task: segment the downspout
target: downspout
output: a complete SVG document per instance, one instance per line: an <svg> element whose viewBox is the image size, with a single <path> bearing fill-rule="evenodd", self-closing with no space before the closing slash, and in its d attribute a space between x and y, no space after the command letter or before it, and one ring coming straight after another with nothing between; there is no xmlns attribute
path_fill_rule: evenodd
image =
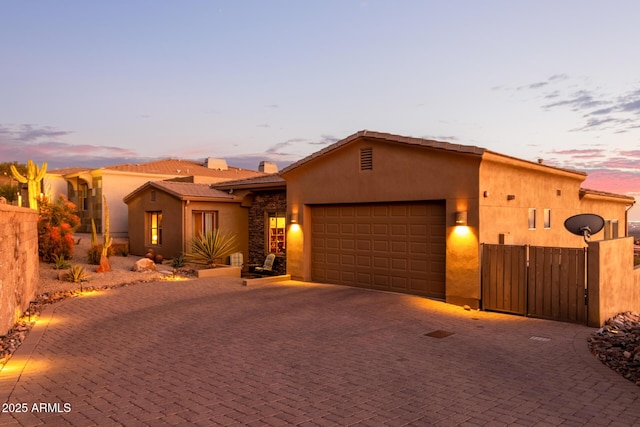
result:
<svg viewBox="0 0 640 427"><path fill-rule="evenodd" d="M182 246L183 248L182 253L185 254L187 253L187 220L186 222L187 217L188 207L190 203L190 200L186 200L185 202L184 200L184 207L182 215L183 232L182 235Z"/></svg>
<svg viewBox="0 0 640 427"><path fill-rule="evenodd" d="M635 201L625 209L625 237L627 237L629 236L628 231L628 211L632 208L633 208L636 202Z"/></svg>

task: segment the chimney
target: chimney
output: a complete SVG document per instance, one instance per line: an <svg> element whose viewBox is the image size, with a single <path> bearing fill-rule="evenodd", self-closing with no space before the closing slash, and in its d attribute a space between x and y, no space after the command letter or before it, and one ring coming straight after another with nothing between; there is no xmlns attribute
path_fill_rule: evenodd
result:
<svg viewBox="0 0 640 427"><path fill-rule="evenodd" d="M205 161L205 165L208 169L221 170L228 170L228 167L225 159L218 159L209 157Z"/></svg>
<svg viewBox="0 0 640 427"><path fill-rule="evenodd" d="M277 165L273 162L265 161L261 161L259 165L259 171L262 172L271 174L274 173L278 173L278 169Z"/></svg>

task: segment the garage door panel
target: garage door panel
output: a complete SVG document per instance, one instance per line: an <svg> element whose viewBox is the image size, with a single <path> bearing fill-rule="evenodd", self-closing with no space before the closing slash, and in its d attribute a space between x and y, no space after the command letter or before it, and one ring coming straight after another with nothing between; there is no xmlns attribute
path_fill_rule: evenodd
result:
<svg viewBox="0 0 640 427"><path fill-rule="evenodd" d="M406 255L407 253L407 242L404 242L395 241L391 242L391 254L396 255Z"/></svg>
<svg viewBox="0 0 640 427"><path fill-rule="evenodd" d="M373 267L377 269L382 269L387 270L390 266L389 258L387 257L380 257L374 256L373 259Z"/></svg>
<svg viewBox="0 0 640 427"><path fill-rule="evenodd" d="M389 243L391 242L379 240L375 240L371 243L373 244L372 250L374 251L381 252L385 253L385 254L389 252Z"/></svg>
<svg viewBox="0 0 640 427"><path fill-rule="evenodd" d="M407 224L392 224L391 227L391 234L394 236L407 236L408 232L408 228Z"/></svg>
<svg viewBox="0 0 640 427"><path fill-rule="evenodd" d="M372 234L378 236L382 235L386 237L389 233L389 226L388 224L384 224L374 223L373 226Z"/></svg>
<svg viewBox="0 0 640 427"><path fill-rule="evenodd" d="M444 202L409 202L411 203L360 204L312 207L312 239L312 279L318 281L425 295L436 298L445 298L445 211Z"/></svg>
<svg viewBox="0 0 640 427"><path fill-rule="evenodd" d="M406 270L408 266L408 263L406 259L394 258L393 257L391 264L391 268L397 270Z"/></svg>
<svg viewBox="0 0 640 427"><path fill-rule="evenodd" d="M372 247L372 243L371 240L357 240L357 250L360 251L370 251Z"/></svg>

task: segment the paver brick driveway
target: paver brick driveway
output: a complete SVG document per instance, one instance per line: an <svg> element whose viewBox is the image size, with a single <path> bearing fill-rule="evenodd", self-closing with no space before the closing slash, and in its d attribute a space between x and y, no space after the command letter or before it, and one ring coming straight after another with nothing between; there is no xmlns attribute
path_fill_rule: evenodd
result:
<svg viewBox="0 0 640 427"><path fill-rule="evenodd" d="M0 374L0 395L7 411L25 403L26 413L0 413L0 425L257 425L547 425L640 425L640 389L608 369L587 352L586 338L592 329L583 326L468 310L423 298L344 287L293 282L244 288L237 279L203 279L184 282L160 282L134 285L74 298L48 308L24 344ZM436 331L453 333L441 338L424 335Z"/></svg>

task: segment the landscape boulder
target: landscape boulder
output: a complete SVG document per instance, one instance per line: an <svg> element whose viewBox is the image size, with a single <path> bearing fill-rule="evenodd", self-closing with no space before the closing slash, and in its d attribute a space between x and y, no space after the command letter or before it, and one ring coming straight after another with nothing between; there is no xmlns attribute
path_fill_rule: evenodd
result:
<svg viewBox="0 0 640 427"><path fill-rule="evenodd" d="M132 269L132 271L139 272L143 272L156 271L156 266L154 262L150 259L146 258L142 258L135 263Z"/></svg>

